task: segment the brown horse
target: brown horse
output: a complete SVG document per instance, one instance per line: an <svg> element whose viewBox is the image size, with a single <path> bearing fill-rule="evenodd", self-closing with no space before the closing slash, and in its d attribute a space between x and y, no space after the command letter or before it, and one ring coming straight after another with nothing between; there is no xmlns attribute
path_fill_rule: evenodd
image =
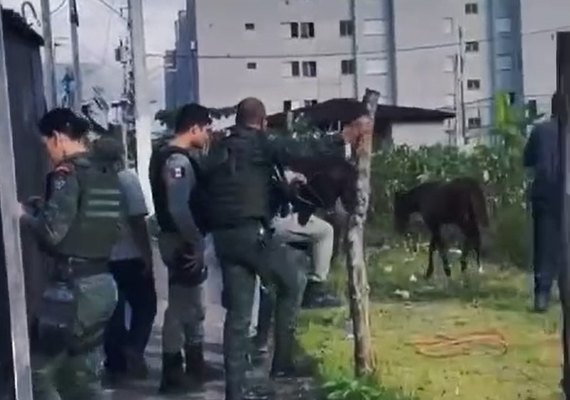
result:
<svg viewBox="0 0 570 400"><path fill-rule="evenodd" d="M402 233L406 231L411 214L419 213L431 234L429 249L429 263L425 278L429 279L434 273L433 254L437 248L442 260L445 274L450 277L451 273L445 245L441 230L444 225L452 224L457 226L465 236L461 259L461 268L463 273L467 267L467 256L471 250L475 251L479 272L482 272L480 259L481 245L481 228L487 228L489 224L485 198L479 183L474 179L467 177L452 180L448 182L438 181L427 182L419 185L406 192L396 193L394 200L394 214L396 230Z"/></svg>

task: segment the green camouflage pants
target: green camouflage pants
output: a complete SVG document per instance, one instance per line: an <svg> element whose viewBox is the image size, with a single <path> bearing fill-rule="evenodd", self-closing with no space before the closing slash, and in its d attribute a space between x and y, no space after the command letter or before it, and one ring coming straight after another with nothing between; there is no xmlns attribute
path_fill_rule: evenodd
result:
<svg viewBox="0 0 570 400"><path fill-rule="evenodd" d="M242 227L215 231L213 235L217 255L220 261L223 277L223 304L227 311L224 327L224 363L226 374L226 400L240 399L244 389L246 365L246 353L250 346L248 336L257 274L265 284L271 286L276 292L275 343L274 365L285 364L291 359L293 341L296 323L306 279L306 271L289 262L286 249L273 240L268 240L265 246L261 246L258 240L259 225L253 223Z"/></svg>
<svg viewBox="0 0 570 400"><path fill-rule="evenodd" d="M72 356L66 352L54 357L47 357L41 354L32 354L32 377L34 396L34 400L82 400L97 399L99 388L98 381L102 358L100 346L87 352ZM105 325L114 311L117 300L117 291L113 277L109 274L103 274L81 279L76 282L77 315L74 335L79 342L85 339L91 342L98 338L102 339Z"/></svg>

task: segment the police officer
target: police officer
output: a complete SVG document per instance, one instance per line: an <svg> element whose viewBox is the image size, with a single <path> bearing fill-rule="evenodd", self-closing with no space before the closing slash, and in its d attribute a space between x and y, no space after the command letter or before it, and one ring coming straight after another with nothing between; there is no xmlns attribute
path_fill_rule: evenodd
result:
<svg viewBox="0 0 570 400"><path fill-rule="evenodd" d="M236 126L232 133L210 149L208 174L205 184L207 188L210 221L217 254L221 264L223 276L223 302L227 310L224 328L224 361L226 376L226 400L242 400L248 396L245 384L246 352L249 347L248 334L257 273L265 284L273 285L277 289L275 335L275 350L271 370L272 377L293 376L301 372L294 363L292 355L296 319L306 281L306 272L293 263L288 265L286 249L271 238L269 223L271 215L269 198L272 172L276 164L286 165L290 157L319 154L335 154L344 155L345 140L351 143L359 139L353 130L347 130L345 137L338 135L328 136L320 140L310 140L300 143L284 137L269 137L265 134L266 126L266 112L262 102L254 98L248 98L238 104L236 119Z"/></svg>
<svg viewBox="0 0 570 400"><path fill-rule="evenodd" d="M537 124L532 130L524 152L524 166L533 170L534 176L530 194L532 209L534 237L533 261L534 267L534 311L539 312L545 312L549 307L551 288L553 279L557 278L560 271L562 260L562 242L555 240L561 237L561 232L562 208L560 191L562 179L560 175L560 163L558 135L558 95L554 94L552 98L552 114L550 120Z"/></svg>
<svg viewBox="0 0 570 400"><path fill-rule="evenodd" d="M159 239L159 247L162 258L169 271L169 302L164 318L162 345L163 345L163 360L162 379L160 389L161 393L178 393L192 390L195 386L207 380L213 371L205 364L203 348L203 323L205 316L203 300L203 283L207 277L207 270L203 260L205 223L204 203L200 186L201 173L198 162L199 153L208 143L211 120L207 108L193 103L181 108L176 117L175 126L175 136L153 152L150 165L150 176L157 221L160 228Z"/></svg>
<svg viewBox="0 0 570 400"><path fill-rule="evenodd" d="M94 383L97 361L94 356L102 341L104 328L116 305L117 293L114 280L108 271L107 262L112 248L118 236L118 226L120 214L120 194L117 174L91 158L85 145L85 137L90 125L68 109L54 109L46 114L39 123L40 132L50 158L55 167L48 177L47 192L43 201L35 199L23 207L21 218L36 234L44 251L55 258L55 268L43 296L39 311L33 326L31 337L34 398L38 400L55 400L71 398L87 399L95 397Z"/></svg>

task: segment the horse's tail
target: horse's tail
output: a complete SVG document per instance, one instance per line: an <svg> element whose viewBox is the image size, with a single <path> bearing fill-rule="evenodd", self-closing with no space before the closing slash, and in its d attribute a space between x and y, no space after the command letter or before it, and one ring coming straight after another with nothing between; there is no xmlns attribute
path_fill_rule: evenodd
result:
<svg viewBox="0 0 570 400"><path fill-rule="evenodd" d="M479 185L475 185L470 192L470 210L471 215L475 220L479 226L486 228L490 227L489 226L489 218L486 205L486 201L482 190Z"/></svg>

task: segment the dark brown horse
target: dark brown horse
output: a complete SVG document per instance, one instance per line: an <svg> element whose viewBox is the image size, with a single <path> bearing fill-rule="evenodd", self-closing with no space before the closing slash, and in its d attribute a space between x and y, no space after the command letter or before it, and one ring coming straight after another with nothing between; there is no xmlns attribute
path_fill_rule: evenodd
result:
<svg viewBox="0 0 570 400"><path fill-rule="evenodd" d="M475 251L478 266L481 273L480 253L481 249L481 228L487 228L489 224L485 198L479 183L474 178L464 177L445 182L441 181L432 181L421 184L406 192L396 193L394 200L394 214L396 230L402 233L406 231L411 214L419 213L431 234L429 249L429 262L426 276L427 280L434 274L433 253L437 249L441 257L445 274L450 277L451 273L445 245L441 232L444 225L452 224L458 227L465 236L461 259L461 268L464 273L467 267L467 256L471 250Z"/></svg>

